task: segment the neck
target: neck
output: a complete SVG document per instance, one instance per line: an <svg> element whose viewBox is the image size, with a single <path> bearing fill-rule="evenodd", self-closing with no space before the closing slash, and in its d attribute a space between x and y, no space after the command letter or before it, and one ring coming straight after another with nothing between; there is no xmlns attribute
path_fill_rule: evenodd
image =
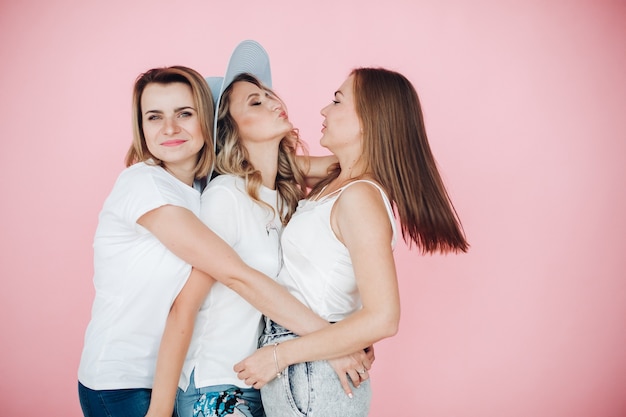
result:
<svg viewBox="0 0 626 417"><path fill-rule="evenodd" d="M164 169L176 178L182 182L192 187L195 177L192 167L191 169L185 167L173 166L164 165Z"/></svg>
<svg viewBox="0 0 626 417"><path fill-rule="evenodd" d="M246 144L246 147L250 161L256 169L260 171L262 178L263 185L268 188L275 189L275 183L278 167L278 146L274 143L257 143L253 144Z"/></svg>
<svg viewBox="0 0 626 417"><path fill-rule="evenodd" d="M371 172L366 171L362 163L356 159L353 158L349 159L346 158L342 159L340 158L339 164L341 170L338 176L323 188L317 195L313 197L316 200L331 194L350 182L357 179L371 179L372 177Z"/></svg>
<svg viewBox="0 0 626 417"><path fill-rule="evenodd" d="M348 181L352 179L360 177L366 174L364 165L359 157L351 157L349 158L344 158L339 160L341 171L337 179L338 180L343 182Z"/></svg>

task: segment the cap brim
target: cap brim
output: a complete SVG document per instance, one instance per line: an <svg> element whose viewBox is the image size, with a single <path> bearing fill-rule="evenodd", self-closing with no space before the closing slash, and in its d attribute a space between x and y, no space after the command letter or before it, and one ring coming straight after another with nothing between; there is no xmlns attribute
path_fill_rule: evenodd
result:
<svg viewBox="0 0 626 417"><path fill-rule="evenodd" d="M221 87L224 79L223 77L206 77L205 79L207 82L211 91L214 105L215 106L217 105L220 94Z"/></svg>

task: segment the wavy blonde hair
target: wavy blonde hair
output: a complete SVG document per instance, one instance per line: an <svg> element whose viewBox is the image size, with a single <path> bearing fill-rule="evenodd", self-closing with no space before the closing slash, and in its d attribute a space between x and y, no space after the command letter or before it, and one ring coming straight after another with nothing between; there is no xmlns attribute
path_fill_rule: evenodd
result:
<svg viewBox="0 0 626 417"><path fill-rule="evenodd" d="M234 84L238 82L248 82L271 94L279 100L278 96L251 74L244 73L237 76L223 93L218 111L217 122L216 147L216 172L223 174L231 174L244 179L248 195L257 203L274 211L272 207L259 199L259 190L262 184L262 175L252 164L247 150L240 140L237 124L230 114L229 107ZM278 213L282 223L286 225L295 211L299 200L303 198L306 187L304 174L296 162L296 152L306 153L306 148L301 140L297 129L292 129L279 143L278 168L276 179L276 188L280 197L277 203Z"/></svg>

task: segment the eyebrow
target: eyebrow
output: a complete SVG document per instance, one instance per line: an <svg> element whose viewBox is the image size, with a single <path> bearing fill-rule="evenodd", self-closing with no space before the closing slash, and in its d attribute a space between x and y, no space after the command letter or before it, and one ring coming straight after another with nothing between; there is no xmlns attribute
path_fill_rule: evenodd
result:
<svg viewBox="0 0 626 417"><path fill-rule="evenodd" d="M339 94L343 95L342 96L344 95L341 90L336 90L338 91L335 91L334 95L337 96Z"/></svg>
<svg viewBox="0 0 626 417"><path fill-rule="evenodd" d="M190 109L195 111L197 110L193 107L189 106L182 106L184 107L175 108L174 111L176 113L185 110ZM153 113L161 114L164 113L162 110L148 110L144 112L144 114Z"/></svg>

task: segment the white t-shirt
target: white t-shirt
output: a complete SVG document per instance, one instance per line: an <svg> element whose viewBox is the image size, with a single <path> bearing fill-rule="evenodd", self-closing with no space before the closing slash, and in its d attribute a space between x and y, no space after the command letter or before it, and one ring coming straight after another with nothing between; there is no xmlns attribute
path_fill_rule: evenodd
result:
<svg viewBox="0 0 626 417"><path fill-rule="evenodd" d="M191 344L188 352L179 383L181 389L186 390L189 384L191 372L195 369L194 378L196 388L224 384L231 384L245 388L249 388L243 381L239 380L233 369L234 364L253 353L258 348L258 339L261 333L261 313L253 307L235 292L217 281L213 286L197 317ZM259 198L274 208L274 212L251 199L245 189L244 179L230 175L220 175L211 181L202 195L200 217L211 229L228 243L248 265L264 273L272 278L276 277L281 266L280 235L282 228L277 212L277 191L262 187L259 191Z"/></svg>
<svg viewBox="0 0 626 417"><path fill-rule="evenodd" d="M85 386L95 390L137 388L152 388L153 379L159 346L171 304L184 285L191 271L191 266L173 254L152 234L136 222L144 214L156 208L166 205L185 207L198 216L200 207L200 193L169 174L163 168L142 163L138 163L122 171L101 211L94 241L94 284L96 292L92 310L92 317L86 331L84 346L78 372L78 379Z"/></svg>
<svg viewBox="0 0 626 417"><path fill-rule="evenodd" d="M396 225L391 205L385 193L377 184L366 180L359 180L350 183L318 201L312 200L301 200L295 214L285 228L281 238L284 264L277 281L285 286L289 292L325 320L333 322L339 321L361 308L361 301L349 252L342 242L338 240L331 226L330 219L331 210L343 190L358 182L366 182L378 188L386 207L393 231L392 248L396 245Z"/></svg>

